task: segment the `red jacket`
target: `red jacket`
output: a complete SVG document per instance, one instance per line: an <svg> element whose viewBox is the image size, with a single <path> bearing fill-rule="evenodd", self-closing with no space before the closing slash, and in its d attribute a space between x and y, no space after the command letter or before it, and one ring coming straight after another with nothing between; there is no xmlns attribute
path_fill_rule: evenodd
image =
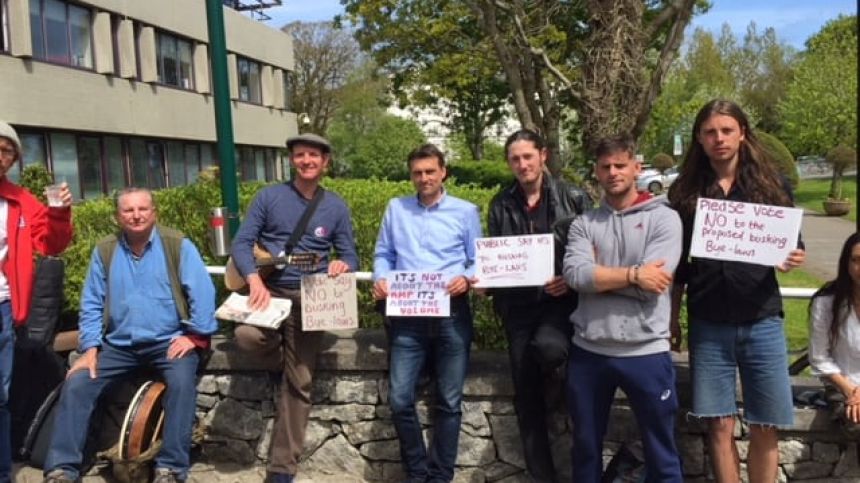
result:
<svg viewBox="0 0 860 483"><path fill-rule="evenodd" d="M23 325L28 317L32 293L34 270L33 256L35 251L45 255L57 255L65 249L72 237L71 208L47 208L27 190L10 182L4 176L0 181L0 198L5 199L8 205L7 228L7 240L8 248L7 257L3 266L3 271L9 285L13 318L16 326Z"/></svg>

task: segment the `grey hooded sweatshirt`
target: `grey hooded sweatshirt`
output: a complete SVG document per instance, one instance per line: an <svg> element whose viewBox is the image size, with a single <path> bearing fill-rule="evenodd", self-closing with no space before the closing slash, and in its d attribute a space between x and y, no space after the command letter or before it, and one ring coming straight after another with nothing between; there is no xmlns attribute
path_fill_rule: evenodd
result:
<svg viewBox="0 0 860 483"><path fill-rule="evenodd" d="M665 196L640 201L622 211L616 211L604 202L597 208L579 217L571 224L563 265L563 278L579 295L579 305L570 318L574 326L573 343L585 350L606 356L619 357L639 356L669 351L670 323L671 287L661 294L647 292L635 285L617 290L598 292L594 283L594 269L596 265L607 267L627 267L663 259L666 271L674 273L682 251L682 225L678 214L669 207Z"/></svg>

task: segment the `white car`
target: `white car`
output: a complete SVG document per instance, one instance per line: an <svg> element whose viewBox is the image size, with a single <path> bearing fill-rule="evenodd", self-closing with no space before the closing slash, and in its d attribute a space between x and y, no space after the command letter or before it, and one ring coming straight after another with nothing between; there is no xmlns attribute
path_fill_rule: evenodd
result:
<svg viewBox="0 0 860 483"><path fill-rule="evenodd" d="M674 166L666 170L663 175L656 171L643 171L637 179L637 189L640 191L650 191L651 193L658 194L662 192L670 186L678 176L678 168Z"/></svg>

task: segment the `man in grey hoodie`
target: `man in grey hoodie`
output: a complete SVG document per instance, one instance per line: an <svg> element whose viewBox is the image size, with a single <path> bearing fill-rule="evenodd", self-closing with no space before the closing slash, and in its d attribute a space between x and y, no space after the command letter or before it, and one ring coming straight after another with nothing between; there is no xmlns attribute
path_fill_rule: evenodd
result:
<svg viewBox="0 0 860 483"><path fill-rule="evenodd" d="M682 246L682 225L677 213L668 206L665 198L637 192L635 180L642 167L634 158L635 146L630 136L619 135L600 140L595 150L595 175L605 195L599 207L576 219L570 227L563 267L564 280L579 293L579 306L570 317L574 327L573 345L569 357L567 385L568 407L573 424L572 481L587 483L600 482L602 469L602 443L616 388L620 387L626 394L636 417L642 437L649 482L683 482L680 463L674 439L674 421L678 406L675 390L674 368L670 356L670 293L673 273L680 257Z"/></svg>

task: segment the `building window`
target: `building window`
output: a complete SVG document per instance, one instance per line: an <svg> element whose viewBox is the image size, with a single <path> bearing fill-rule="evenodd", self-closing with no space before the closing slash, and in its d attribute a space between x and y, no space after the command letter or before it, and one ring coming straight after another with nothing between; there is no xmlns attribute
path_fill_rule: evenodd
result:
<svg viewBox="0 0 860 483"><path fill-rule="evenodd" d="M237 60L238 65L239 91L239 99L245 101L257 104L262 104L261 89L261 79L260 74L261 68L260 63L245 58L239 57Z"/></svg>
<svg viewBox="0 0 860 483"><path fill-rule="evenodd" d="M293 73L290 71L284 71L283 80L283 94L284 104L283 108L286 110L291 111L293 102Z"/></svg>
<svg viewBox="0 0 860 483"><path fill-rule="evenodd" d="M74 134L58 133L50 133L51 158L52 170L55 182L67 182L74 198L81 198L82 196L78 174L77 151L76 140Z"/></svg>
<svg viewBox="0 0 860 483"><path fill-rule="evenodd" d="M132 185L156 189L164 188L166 185L164 163L165 159L164 154L164 144L159 141L147 141L139 139L133 139L130 141L131 163L131 169Z"/></svg>
<svg viewBox="0 0 860 483"><path fill-rule="evenodd" d="M125 158L123 154L123 145L122 141L119 137L109 136L103 137L104 153L104 169L106 173L105 178L107 182L107 193L114 191L123 189L126 185L126 179Z"/></svg>
<svg viewBox="0 0 860 483"><path fill-rule="evenodd" d="M30 0L31 35L34 57L52 62L91 69L93 67L92 54L91 12L87 9L57 0Z"/></svg>
<svg viewBox="0 0 860 483"><path fill-rule="evenodd" d="M87 199L97 198L103 195L102 160L102 152L101 141L100 137L80 136L77 139L77 155L80 181L82 192L82 198Z"/></svg>
<svg viewBox="0 0 860 483"><path fill-rule="evenodd" d="M192 46L191 42L163 32L157 32L157 66L158 82L188 90L193 89L192 62Z"/></svg>

